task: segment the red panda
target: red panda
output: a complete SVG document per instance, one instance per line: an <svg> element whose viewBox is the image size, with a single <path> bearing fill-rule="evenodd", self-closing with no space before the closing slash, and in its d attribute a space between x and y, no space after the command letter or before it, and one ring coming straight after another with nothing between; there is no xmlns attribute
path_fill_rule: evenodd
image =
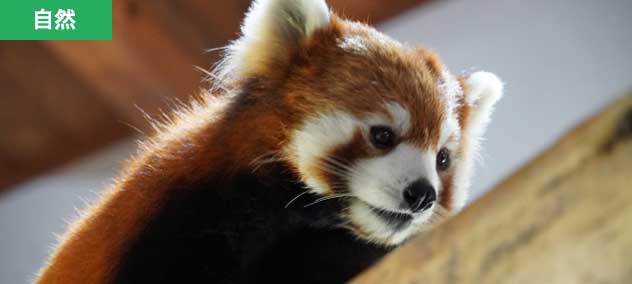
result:
<svg viewBox="0 0 632 284"><path fill-rule="evenodd" d="M464 206L478 144L488 122L494 105L502 94L502 82L494 75L483 71L460 77L453 76L433 52L400 44L366 25L342 19L331 12L323 0L255 0L243 21L241 37L226 47L224 58L213 73L219 87L203 94L188 107L176 111L173 120L160 127L160 131L143 145L113 185L70 227L36 281L43 284L66 283L98 284L109 283L343 283L396 246Z"/></svg>

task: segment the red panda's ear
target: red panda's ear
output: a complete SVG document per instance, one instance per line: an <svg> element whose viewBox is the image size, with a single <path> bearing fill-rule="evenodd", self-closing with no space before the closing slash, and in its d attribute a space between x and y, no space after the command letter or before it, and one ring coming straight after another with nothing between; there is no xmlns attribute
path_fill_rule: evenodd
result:
<svg viewBox="0 0 632 284"><path fill-rule="evenodd" d="M463 81L465 89L464 102L467 112L467 117L463 118L466 120L462 126L464 131L466 131L469 137L476 139L483 135L488 124L496 102L502 97L503 89L503 84L499 78L492 73L480 71L472 74Z"/></svg>
<svg viewBox="0 0 632 284"><path fill-rule="evenodd" d="M266 74L267 68L275 68L288 60L289 50L296 47L312 35L314 31L328 26L330 19L330 11L324 0L254 0L248 11L241 27L241 37L228 46L225 56L218 69L219 76L224 79L234 79Z"/></svg>

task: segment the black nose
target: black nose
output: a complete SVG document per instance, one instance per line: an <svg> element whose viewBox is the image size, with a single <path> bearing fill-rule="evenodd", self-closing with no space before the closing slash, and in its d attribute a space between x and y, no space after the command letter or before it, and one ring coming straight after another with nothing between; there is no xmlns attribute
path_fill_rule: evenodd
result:
<svg viewBox="0 0 632 284"><path fill-rule="evenodd" d="M406 187L403 193L404 200L406 201L412 211L416 212L429 209L436 200L436 193L433 187L427 179L419 179Z"/></svg>

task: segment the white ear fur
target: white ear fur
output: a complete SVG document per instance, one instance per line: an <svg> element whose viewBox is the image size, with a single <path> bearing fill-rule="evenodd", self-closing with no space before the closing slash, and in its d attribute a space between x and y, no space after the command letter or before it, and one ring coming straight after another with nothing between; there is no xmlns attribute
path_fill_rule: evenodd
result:
<svg viewBox="0 0 632 284"><path fill-rule="evenodd" d="M454 198L453 205L456 210L460 210L465 204L467 200L467 188L469 188L471 177L473 173L473 164L469 160L476 157L478 155L480 139L484 133L490 119L495 104L502 96L503 84L497 76L488 72L477 72L470 75L465 81L466 88L467 92L464 97L465 101L471 108L467 122L463 130L469 138L466 141L465 147L466 151L463 162L459 163L458 175L455 178L455 186L459 186L454 192Z"/></svg>
<svg viewBox="0 0 632 284"><path fill-rule="evenodd" d="M477 138L483 135L488 124L496 102L502 97L503 88L503 84L497 76L489 72L480 71L472 74L466 79L466 81L468 92L465 97L465 102L473 107L469 118L467 130L472 138Z"/></svg>
<svg viewBox="0 0 632 284"><path fill-rule="evenodd" d="M284 60L288 49L295 46L313 34L315 30L325 27L329 24L330 16L330 11L324 0L254 0L247 13L241 28L242 36L228 47L223 61L218 67L217 74L221 79L236 78L240 78L258 74L265 71L275 60Z"/></svg>

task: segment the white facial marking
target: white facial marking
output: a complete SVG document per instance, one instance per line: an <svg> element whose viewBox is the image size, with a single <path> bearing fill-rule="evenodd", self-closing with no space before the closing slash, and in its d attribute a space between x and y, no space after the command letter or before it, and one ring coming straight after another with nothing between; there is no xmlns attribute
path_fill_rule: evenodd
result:
<svg viewBox="0 0 632 284"><path fill-rule="evenodd" d="M433 214L432 210L427 210L415 216L410 225L409 226L398 231L394 231L392 227L373 212L363 201L356 200L352 202L349 208L349 217L355 224L359 225L363 233L368 234L364 236L370 241L383 244L392 245L398 245L412 235L419 232L428 226L424 226L429 223L430 219Z"/></svg>
<svg viewBox="0 0 632 284"><path fill-rule="evenodd" d="M403 136L410 130L412 122L411 123L410 113L401 104L394 102L389 102L385 104L385 109L389 112L391 119L388 118L381 115L374 114L370 116L364 120L364 125L367 130L372 126L388 126L392 128L396 131L399 136Z"/></svg>
<svg viewBox="0 0 632 284"><path fill-rule="evenodd" d="M438 150L443 147L445 147L452 151L457 151L458 144L460 137L460 126L457 119L455 115L451 114L442 122L440 132L440 137L437 151Z"/></svg>
<svg viewBox="0 0 632 284"><path fill-rule="evenodd" d="M330 186L320 179L316 171L321 158L330 150L335 148L336 146L343 145L351 141L358 122L352 115L344 112L333 112L335 113L323 114L307 119L300 129L295 130L292 136L291 142L285 150L286 155L298 170L304 183L315 193L324 194L331 190Z"/></svg>
<svg viewBox="0 0 632 284"><path fill-rule="evenodd" d="M431 151L424 151L408 143L402 143L386 155L357 161L352 174L349 180L349 189L353 195L357 197L361 200L375 207L392 211L406 213L410 212L403 202L403 191L405 187L414 181L421 178L427 179L435 188L439 188L440 182L439 178L435 169L435 153Z"/></svg>
<svg viewBox="0 0 632 284"><path fill-rule="evenodd" d="M400 130L400 135L404 135L410 130L411 126L411 121L410 114L400 103L390 102L385 105L387 109L393 118L395 123L394 128Z"/></svg>

